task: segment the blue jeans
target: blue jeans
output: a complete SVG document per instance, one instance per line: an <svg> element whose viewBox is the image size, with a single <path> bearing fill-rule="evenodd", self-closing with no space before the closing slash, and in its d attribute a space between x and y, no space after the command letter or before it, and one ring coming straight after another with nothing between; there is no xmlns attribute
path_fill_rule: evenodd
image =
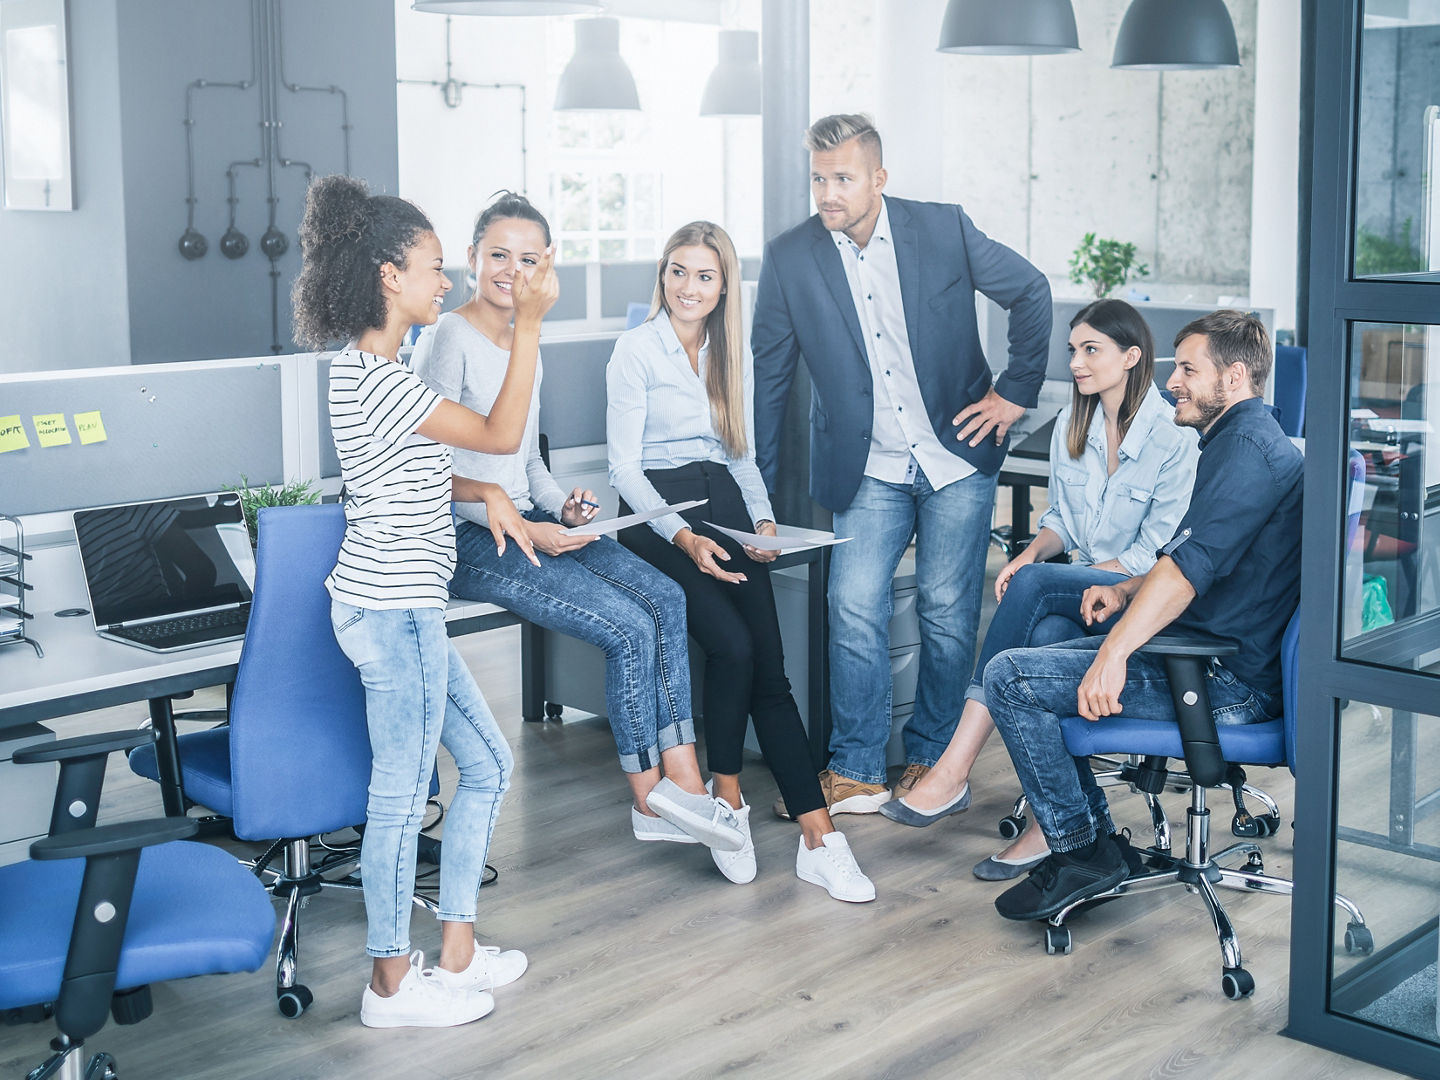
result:
<svg viewBox="0 0 1440 1080"><path fill-rule="evenodd" d="M361 862L368 926L366 950L373 957L407 956L417 845L439 744L454 757L460 783L448 812L440 879L440 920L473 922L489 843L513 766L510 750L469 671L448 638L441 608L373 610L332 601L332 624L340 647L357 667L365 690L372 761Z"/></svg>
<svg viewBox="0 0 1440 1080"><path fill-rule="evenodd" d="M695 742L684 593L675 582L607 536L559 557L536 551L539 568L530 563L515 543L509 543L500 557L491 531L472 522L457 522L457 566L449 588L455 597L498 604L533 623L600 647L606 655L606 698L608 715L623 771L634 774L658 766L662 751ZM555 521L539 510L527 511L524 516L533 522Z"/></svg>
<svg viewBox="0 0 1440 1080"><path fill-rule="evenodd" d="M1013 576L990 622L974 668L975 674L967 691L967 697L984 703L983 675L986 666L996 655L1009 649L1037 647L1106 632L1111 622L1087 627L1080 613L1080 601L1086 589L1093 585L1114 584L1127 579L1125 574L1098 570L1086 565L1041 562L1022 567Z"/></svg>
<svg viewBox="0 0 1440 1080"><path fill-rule="evenodd" d="M1079 685L1104 640L1102 635L1042 647L1010 650L991 660L984 670L985 695L992 717L1006 744L1032 812L1052 851L1072 851L1114 831L1105 795L1095 782L1087 757L1072 757L1064 745L1060 719L1077 714ZM1163 657L1137 652L1128 659L1127 678L1120 697L1125 715L1174 722L1176 718ZM1280 713L1280 702L1264 692L1250 688L1217 662L1212 661L1207 686L1213 714L1218 725L1254 723L1272 719Z"/></svg>
<svg viewBox="0 0 1440 1080"><path fill-rule="evenodd" d="M832 729L830 771L872 785L885 782L886 749L891 727L891 675L888 628L893 610L891 579L913 534L916 541L917 604L921 638L916 701L903 735L907 762L933 766L948 744L964 704L964 674L972 669L997 478L977 473L934 491L921 471L910 486L863 477L852 503L833 518L836 536L854 538L833 550L829 592Z"/></svg>

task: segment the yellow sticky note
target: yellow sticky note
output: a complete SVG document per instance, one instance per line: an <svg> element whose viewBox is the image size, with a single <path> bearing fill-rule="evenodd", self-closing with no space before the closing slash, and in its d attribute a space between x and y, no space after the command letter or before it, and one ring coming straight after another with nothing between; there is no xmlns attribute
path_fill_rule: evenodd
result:
<svg viewBox="0 0 1440 1080"><path fill-rule="evenodd" d="M30 446L27 434L20 417L16 415L0 417L0 453L26 449Z"/></svg>
<svg viewBox="0 0 1440 1080"><path fill-rule="evenodd" d="M106 433L100 411L91 411L74 414L74 421L77 433L81 444L89 444L106 441L108 437Z"/></svg>
<svg viewBox="0 0 1440 1080"><path fill-rule="evenodd" d="M43 447L51 447L71 444L72 440L63 413L55 414L39 414L32 416L39 444Z"/></svg>

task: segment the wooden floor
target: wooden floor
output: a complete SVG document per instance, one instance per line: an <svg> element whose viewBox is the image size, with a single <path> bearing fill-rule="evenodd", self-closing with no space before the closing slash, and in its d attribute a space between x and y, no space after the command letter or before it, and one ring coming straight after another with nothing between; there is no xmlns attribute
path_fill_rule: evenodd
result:
<svg viewBox="0 0 1440 1080"><path fill-rule="evenodd" d="M969 867L997 848L996 821L1008 810L1016 784L998 739L984 753L972 810L921 831L871 816L838 819L880 894L872 905L842 905L793 875L797 828L769 815L775 785L758 761L744 773L761 873L748 887L726 883L703 848L637 843L628 835L627 793L602 720L528 726L519 720L519 634L512 629L465 638L461 646L514 747L518 768L490 853L501 879L481 893L482 940L527 951L532 966L521 982L499 991L493 1015L454 1031L370 1031L359 1025L358 1008L366 973L363 905L329 894L304 911L301 977L316 994L313 1008L293 1022L275 1011L272 969L155 987L155 1016L137 1027L108 1026L92 1043L117 1055L125 1080L315 1080L338 1077L948 1077L959 1076L1100 1078L1194 1076L1375 1077L1393 1075L1285 1038L1289 907L1280 897L1224 894L1259 990L1251 1000L1231 1003L1221 995L1219 950L1199 899L1178 890L1104 906L1075 921L1075 952L1047 957L1036 925L1006 923L990 907L999 887L975 881ZM155 792L113 759L103 821L157 813ZM44 1056L48 1027L0 1027L0 1076L18 1076ZM79 718L65 733L134 724L144 710L134 706ZM1139 799L1115 794L1116 818L1143 838L1147 819ZM1266 842L1270 871L1289 872L1291 829ZM439 946L435 925L417 912L412 944L428 951ZM1289 774L1265 773L1259 779L1288 811ZM1171 795L1172 816L1183 820L1183 797Z"/></svg>

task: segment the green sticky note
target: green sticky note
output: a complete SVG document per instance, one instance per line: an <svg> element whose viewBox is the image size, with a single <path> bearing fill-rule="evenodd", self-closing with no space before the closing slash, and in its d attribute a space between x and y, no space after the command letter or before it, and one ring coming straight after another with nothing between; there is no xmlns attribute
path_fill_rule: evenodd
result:
<svg viewBox="0 0 1440 1080"><path fill-rule="evenodd" d="M77 433L81 444L89 444L106 441L108 437L102 419L99 410L74 414L74 421Z"/></svg>
<svg viewBox="0 0 1440 1080"><path fill-rule="evenodd" d="M30 445L26 431L19 415L0 417L0 453L26 449Z"/></svg>
<svg viewBox="0 0 1440 1080"><path fill-rule="evenodd" d="M39 444L43 447L51 447L71 444L72 440L63 413L39 414L32 416Z"/></svg>

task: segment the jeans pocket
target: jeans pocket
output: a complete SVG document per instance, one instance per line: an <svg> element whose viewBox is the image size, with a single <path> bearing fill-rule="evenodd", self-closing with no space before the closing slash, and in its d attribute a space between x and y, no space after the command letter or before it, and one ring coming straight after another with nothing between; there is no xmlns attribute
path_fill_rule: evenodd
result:
<svg viewBox="0 0 1440 1080"><path fill-rule="evenodd" d="M332 605L332 614L331 618L333 631L337 636L360 622L364 617L365 609L343 605ZM338 622L338 616L343 616Z"/></svg>

